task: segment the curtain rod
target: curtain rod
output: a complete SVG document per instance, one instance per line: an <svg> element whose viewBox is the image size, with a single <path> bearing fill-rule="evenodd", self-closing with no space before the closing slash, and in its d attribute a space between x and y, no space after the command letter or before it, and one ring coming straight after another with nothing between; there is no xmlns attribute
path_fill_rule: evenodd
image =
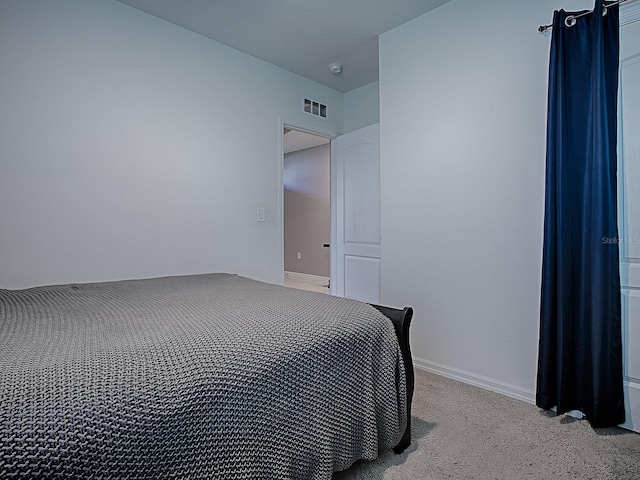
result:
<svg viewBox="0 0 640 480"><path fill-rule="evenodd" d="M587 11L577 15L570 15L566 17L564 22L565 26L570 27L574 26L576 24L576 20L579 18L593 13L593 10ZM629 0L620 0L607 4L603 3L603 15L606 14L607 8L627 2ZM550 24L548 25L542 25L538 27L538 32L543 33L554 26Z"/></svg>

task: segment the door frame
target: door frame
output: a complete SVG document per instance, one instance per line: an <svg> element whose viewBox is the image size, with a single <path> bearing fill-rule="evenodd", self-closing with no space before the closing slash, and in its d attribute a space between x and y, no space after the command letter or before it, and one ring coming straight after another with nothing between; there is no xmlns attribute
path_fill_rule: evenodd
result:
<svg viewBox="0 0 640 480"><path fill-rule="evenodd" d="M284 263L284 129L286 128L329 139L330 143L330 263L329 267L330 293L335 296L335 278L337 266L337 258L334 246L336 246L338 213L336 202L337 189L336 164L336 138L341 134L333 130L319 127L316 123L308 122L300 118L285 118L278 116L278 211L277 215L278 227L278 246L279 284L283 285L285 268Z"/></svg>

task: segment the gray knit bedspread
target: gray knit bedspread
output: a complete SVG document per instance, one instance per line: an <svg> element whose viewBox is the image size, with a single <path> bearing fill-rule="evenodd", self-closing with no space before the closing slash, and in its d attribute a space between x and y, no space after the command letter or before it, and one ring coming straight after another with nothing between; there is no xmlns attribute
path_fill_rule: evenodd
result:
<svg viewBox="0 0 640 480"><path fill-rule="evenodd" d="M172 479L329 479L334 471L348 468L356 459L376 459L379 449L396 446L406 425L406 399L403 363L392 324L371 306L352 300L276 286L229 274L209 274L155 279L40 287L23 290L0 290L0 478Z"/></svg>

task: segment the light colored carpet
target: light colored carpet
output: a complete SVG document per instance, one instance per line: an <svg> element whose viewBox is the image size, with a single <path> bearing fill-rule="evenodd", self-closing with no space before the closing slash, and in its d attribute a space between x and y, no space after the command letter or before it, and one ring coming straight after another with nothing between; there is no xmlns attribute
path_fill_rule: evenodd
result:
<svg viewBox="0 0 640 480"><path fill-rule="evenodd" d="M413 408L413 443L401 456L389 451L381 451L379 459L373 462L358 462L348 470L334 474L333 480L395 479L418 480L461 479L621 479L640 480L640 435L620 428L593 429L586 420L550 414L533 405L416 369L416 385Z"/></svg>
<svg viewBox="0 0 640 480"><path fill-rule="evenodd" d="M293 272L285 272L284 281L284 286L299 289L318 292L321 293L330 294L329 279L325 277L301 274Z"/></svg>

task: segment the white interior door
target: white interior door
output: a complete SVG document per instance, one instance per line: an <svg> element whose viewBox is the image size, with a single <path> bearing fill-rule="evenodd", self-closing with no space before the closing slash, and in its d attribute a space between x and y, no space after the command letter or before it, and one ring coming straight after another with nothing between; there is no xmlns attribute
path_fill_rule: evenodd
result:
<svg viewBox="0 0 640 480"><path fill-rule="evenodd" d="M622 304L623 364L626 420L623 427L640 432L640 134L640 54L640 22L631 20L640 20L640 9L637 4L630 8L621 10L621 31L619 105L618 175L619 215L619 239Z"/></svg>
<svg viewBox="0 0 640 480"><path fill-rule="evenodd" d="M380 273L380 165L379 142L379 124L375 124L337 138L336 185L337 222L336 227L336 252L337 260L335 280L335 294L371 303L379 303Z"/></svg>

